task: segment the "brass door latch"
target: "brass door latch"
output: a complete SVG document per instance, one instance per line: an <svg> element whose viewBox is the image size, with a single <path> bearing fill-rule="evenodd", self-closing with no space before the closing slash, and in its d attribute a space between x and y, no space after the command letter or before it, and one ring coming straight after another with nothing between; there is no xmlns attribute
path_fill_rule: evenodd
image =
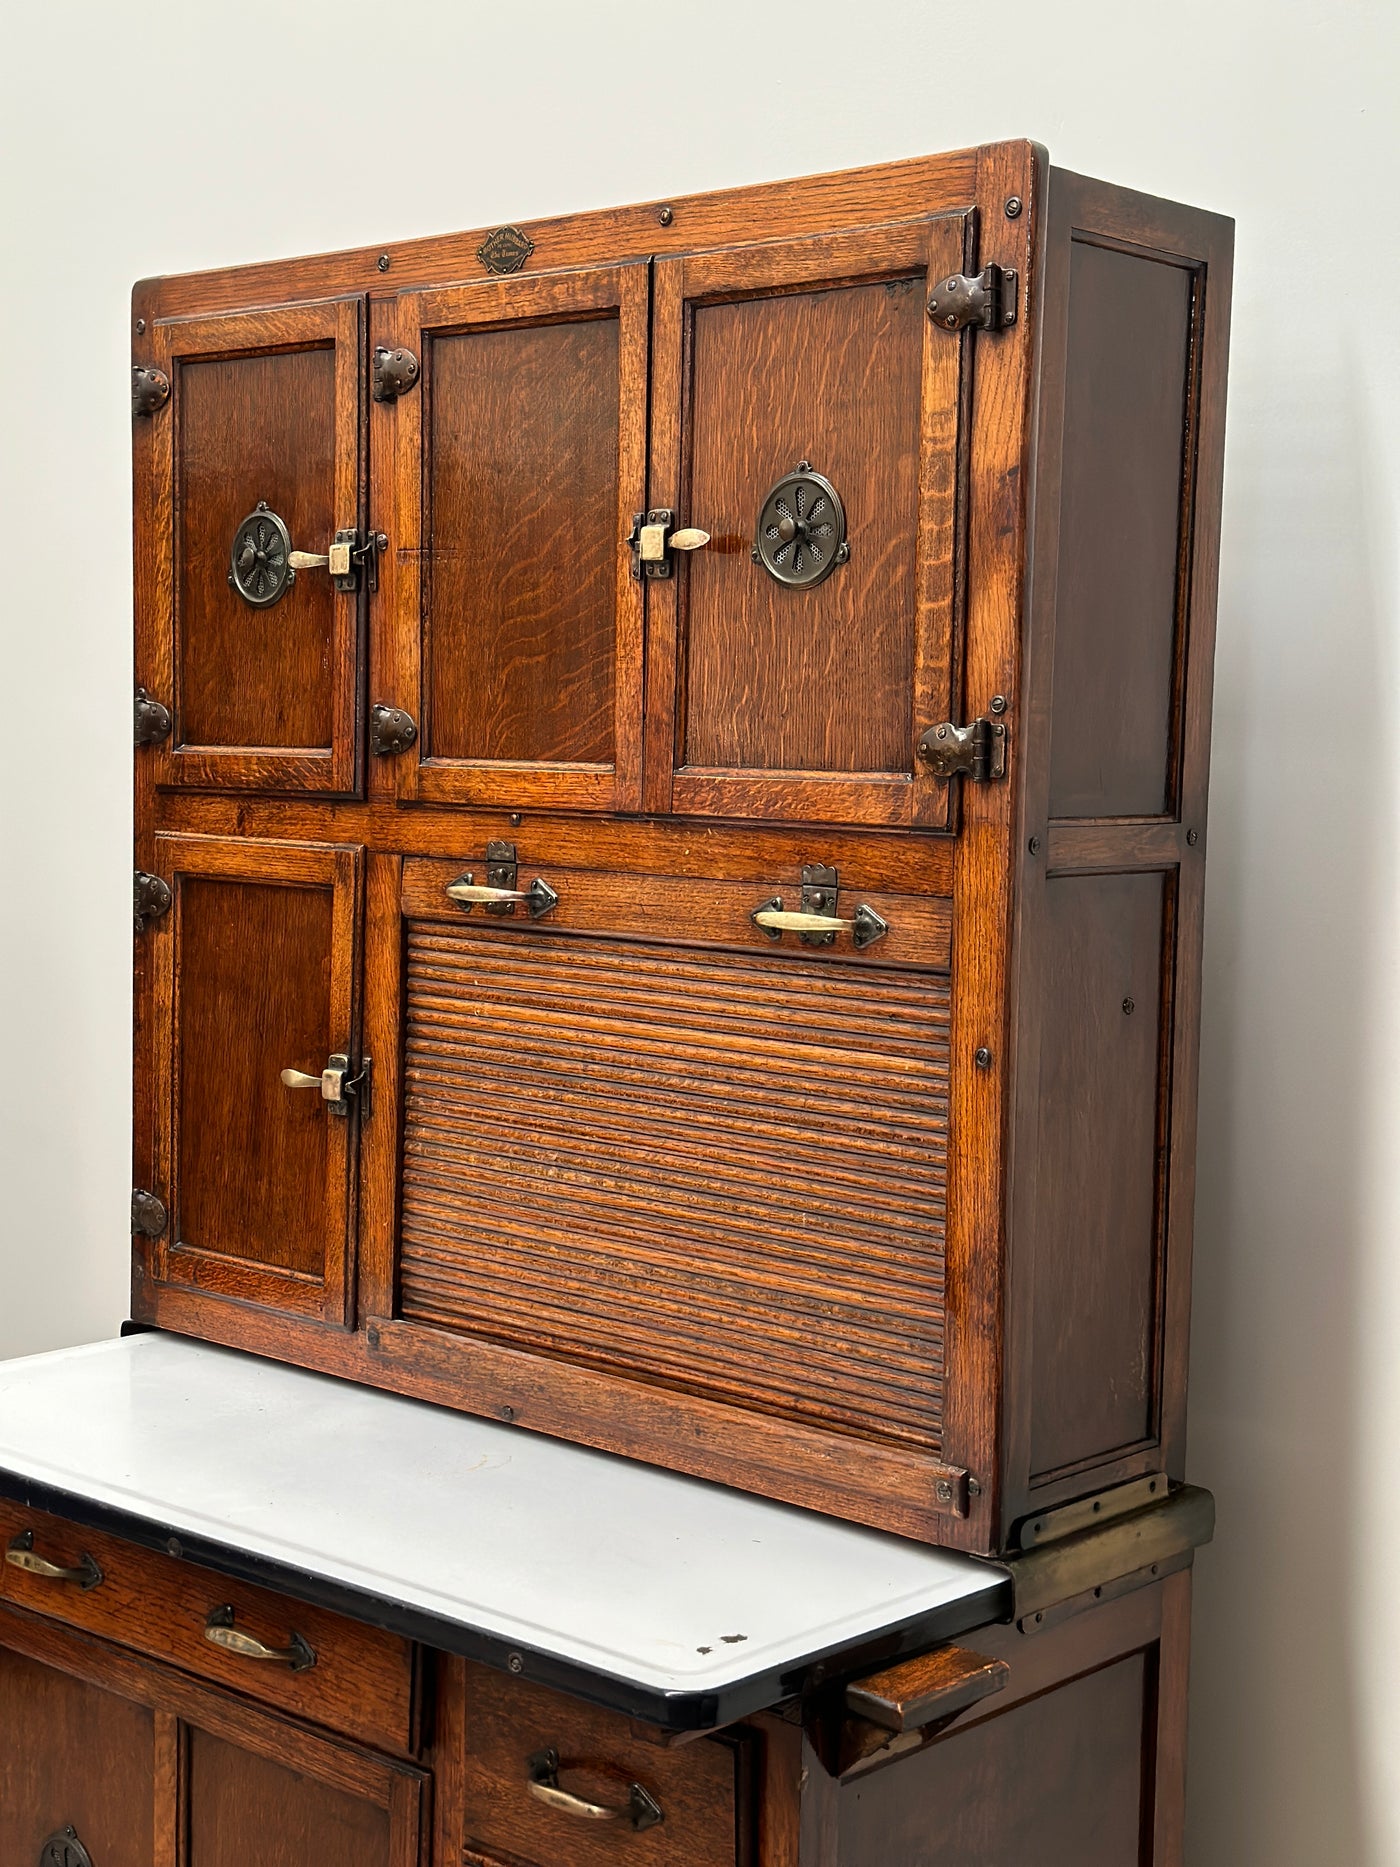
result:
<svg viewBox="0 0 1400 1867"><path fill-rule="evenodd" d="M672 551L689 552L703 548L710 543L710 533L697 528L673 529L675 516L672 509L661 508L634 515L631 530L626 541L633 554L632 574L634 578L668 579L672 576Z"/></svg>
<svg viewBox="0 0 1400 1867"><path fill-rule="evenodd" d="M378 554L388 548L387 534L372 531L363 538L356 528L338 529L326 553L315 553L293 548L287 523L262 500L257 506L236 528L230 552L228 583L250 607L267 608L279 601L293 585L298 571L327 569L337 593L349 594L359 590L362 569L370 592L378 588Z"/></svg>
<svg viewBox="0 0 1400 1867"><path fill-rule="evenodd" d="M473 872L467 872L446 887L447 896L467 912L479 903L489 915L505 917L513 916L517 902L522 904L531 920L543 918L558 904L559 895L543 878L537 876L527 889L518 888L518 865L515 845L509 841L493 840L486 844L486 884L477 884Z"/></svg>
<svg viewBox="0 0 1400 1867"><path fill-rule="evenodd" d="M318 1075L287 1067L280 1072L280 1079L285 1088L298 1090L317 1089L331 1113L343 1117L348 1116L352 1104L358 1107L362 1120L367 1119L371 1112L372 1061L367 1057L362 1059L359 1072L353 1076L347 1053L332 1053L324 1070Z"/></svg>
<svg viewBox="0 0 1400 1867"><path fill-rule="evenodd" d="M890 924L868 904L861 904L850 919L838 916L839 877L837 869L821 864L807 864L802 871L801 908L785 909L782 896L773 896L751 912L750 919L774 942L780 941L784 932L796 932L802 944L813 947L833 946L839 932L850 932L854 946L860 950L883 938Z"/></svg>

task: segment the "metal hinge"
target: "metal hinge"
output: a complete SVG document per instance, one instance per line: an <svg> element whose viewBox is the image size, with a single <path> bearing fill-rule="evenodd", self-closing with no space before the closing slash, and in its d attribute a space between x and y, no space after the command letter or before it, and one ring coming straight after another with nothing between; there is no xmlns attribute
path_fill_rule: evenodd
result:
<svg viewBox="0 0 1400 1867"><path fill-rule="evenodd" d="M132 411L135 416L150 416L164 406L170 395L170 381L165 373L157 369L133 365L132 374Z"/></svg>
<svg viewBox="0 0 1400 1867"><path fill-rule="evenodd" d="M153 698L144 687L136 686L134 700L134 744L139 747L160 743L171 734L173 722L169 709Z"/></svg>
<svg viewBox="0 0 1400 1867"><path fill-rule="evenodd" d="M370 717L370 749L374 756L383 757L402 753L414 743L417 737L416 724L408 711L382 704L372 706Z"/></svg>
<svg viewBox="0 0 1400 1867"><path fill-rule="evenodd" d="M926 306L929 317L941 328L956 331L966 328L993 330L1014 325L1017 319L1018 271L990 263L979 275L951 274L934 287Z"/></svg>
<svg viewBox="0 0 1400 1867"><path fill-rule="evenodd" d="M634 514L631 530L626 541L633 554L632 576L637 579L669 579L672 575L672 551L690 551L702 548L710 542L710 534L697 528L673 529L675 515L672 509L661 508Z"/></svg>
<svg viewBox="0 0 1400 1867"><path fill-rule="evenodd" d="M140 933L149 922L160 917L169 911L172 902L171 889L160 877L137 869L134 873L133 906L135 932Z"/></svg>
<svg viewBox="0 0 1400 1867"><path fill-rule="evenodd" d="M135 1188L131 1197L131 1230L133 1234L155 1239L161 1237L167 1228L168 1218L166 1207L156 1195L144 1189Z"/></svg>
<svg viewBox="0 0 1400 1867"><path fill-rule="evenodd" d="M947 720L925 730L918 743L918 753L938 777L949 779L963 774L976 784L998 779L1005 776L1006 728L1003 722L982 717L960 727Z"/></svg>
<svg viewBox="0 0 1400 1867"><path fill-rule="evenodd" d="M415 387L419 379L420 367L417 356L405 347L390 348L378 345L374 351L372 369L372 398L381 402L394 400Z"/></svg>

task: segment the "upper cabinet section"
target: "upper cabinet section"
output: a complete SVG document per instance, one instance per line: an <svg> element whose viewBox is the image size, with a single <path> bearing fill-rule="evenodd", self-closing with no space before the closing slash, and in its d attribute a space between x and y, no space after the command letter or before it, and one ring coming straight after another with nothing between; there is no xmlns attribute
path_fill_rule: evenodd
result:
<svg viewBox="0 0 1400 1867"><path fill-rule="evenodd" d="M362 588L368 574L362 545L364 310L360 297L155 324L152 365L137 371L132 389L136 424L138 680L172 716L171 730L153 749L160 784L224 789L345 794L356 788Z"/></svg>
<svg viewBox="0 0 1400 1867"><path fill-rule="evenodd" d="M632 573L626 540L635 514L645 503L649 267L637 263L404 294L396 306L396 342L421 361L419 390L400 399L395 414L394 635L398 694L419 725L417 741L398 762L399 796L443 803L635 811L641 796L644 586Z"/></svg>
<svg viewBox="0 0 1400 1867"><path fill-rule="evenodd" d="M948 789L915 756L920 732L949 716L955 688L960 430L965 339L935 323L928 306L942 279L962 271L972 240L972 215L954 214L822 237L687 256L656 265L653 385L652 502L679 507L677 522L709 533L709 543L651 591L652 712L648 783L652 807L702 815L909 826L947 823Z"/></svg>

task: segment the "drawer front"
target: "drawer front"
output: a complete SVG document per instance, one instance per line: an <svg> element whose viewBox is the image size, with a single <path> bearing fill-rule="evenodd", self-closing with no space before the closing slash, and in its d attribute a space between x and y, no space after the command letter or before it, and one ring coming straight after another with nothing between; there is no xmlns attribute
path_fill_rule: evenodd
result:
<svg viewBox="0 0 1400 1867"><path fill-rule="evenodd" d="M465 1859L503 1857L549 1867L615 1867L748 1867L753 1814L747 1783L749 1738L743 1732L666 1747L636 1735L629 1721L554 1692L475 1666L468 1667L466 1696ZM608 1818L589 1812L590 1808L617 1811Z"/></svg>
<svg viewBox="0 0 1400 1867"><path fill-rule="evenodd" d="M19 1505L0 1500L0 1599L113 1641L353 1738L399 1752L411 1750L416 1737L414 1648L408 1641L339 1616ZM289 1657L270 1659L235 1649L244 1637ZM30 1559L69 1573L55 1577L21 1565Z"/></svg>

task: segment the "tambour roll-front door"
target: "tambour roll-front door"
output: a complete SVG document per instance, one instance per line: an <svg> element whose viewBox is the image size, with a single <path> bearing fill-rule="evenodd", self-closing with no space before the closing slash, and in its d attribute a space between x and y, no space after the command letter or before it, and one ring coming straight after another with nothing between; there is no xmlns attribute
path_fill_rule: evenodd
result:
<svg viewBox="0 0 1400 1867"><path fill-rule="evenodd" d="M356 978L361 856L357 847L161 834L156 839L156 867L170 891L171 907L137 936L155 942L156 1177L167 1220L150 1258L154 1280L341 1322L347 1320L348 1257L359 1124L368 1105L367 1066L358 1051Z"/></svg>
<svg viewBox="0 0 1400 1867"><path fill-rule="evenodd" d="M400 796L444 803L634 810L640 803L643 587L632 575L626 540L633 516L645 503L648 265L641 263L494 280L402 295L396 307L396 339L421 361L418 387L398 398L394 413L395 479L396 699L419 723L417 742L396 761Z"/></svg>
<svg viewBox="0 0 1400 1867"><path fill-rule="evenodd" d="M678 560L672 578L649 584L648 807L700 815L938 827L948 823L948 787L915 754L921 731L948 717L957 685L960 437L967 336L937 326L927 305L941 278L964 269L972 217L954 214L847 233L691 255L656 263L653 342L651 502L676 508L678 525L708 532L710 543Z"/></svg>
<svg viewBox="0 0 1400 1867"><path fill-rule="evenodd" d="M365 580L362 496L363 303L351 298L157 323L152 334L156 392L165 399L137 413L138 537L138 680L173 717L172 731L152 750L159 783L221 789L346 793L355 789L359 692L360 585ZM338 539L345 561L332 560Z"/></svg>

